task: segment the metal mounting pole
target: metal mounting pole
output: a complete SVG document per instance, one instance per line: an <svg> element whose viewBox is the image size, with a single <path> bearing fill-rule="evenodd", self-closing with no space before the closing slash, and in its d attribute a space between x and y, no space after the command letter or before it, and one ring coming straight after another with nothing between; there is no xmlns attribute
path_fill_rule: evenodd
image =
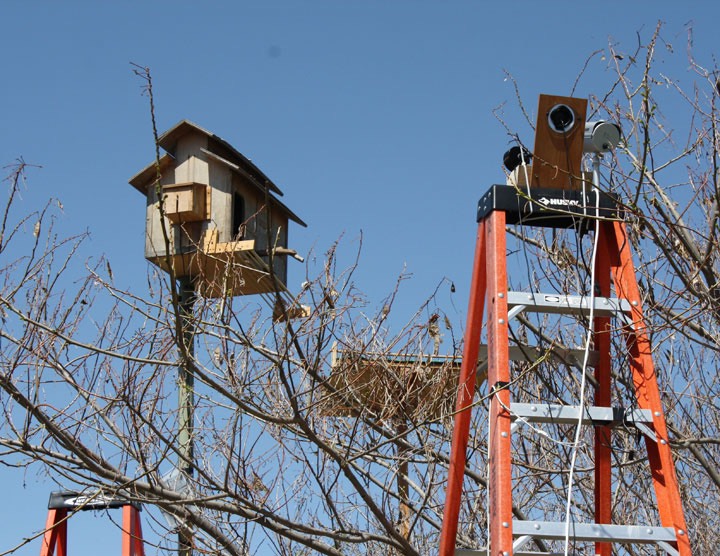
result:
<svg viewBox="0 0 720 556"><path fill-rule="evenodd" d="M194 376L192 371L191 360L194 355L194 336L195 332L194 315L195 291L190 278L184 277L179 280L179 307L182 335L181 340L184 346L178 367L178 440L179 444L178 469L188 480L194 473L194 458L193 435L194 413ZM191 529L182 523L178 531L178 556L192 556L192 549L193 541Z"/></svg>

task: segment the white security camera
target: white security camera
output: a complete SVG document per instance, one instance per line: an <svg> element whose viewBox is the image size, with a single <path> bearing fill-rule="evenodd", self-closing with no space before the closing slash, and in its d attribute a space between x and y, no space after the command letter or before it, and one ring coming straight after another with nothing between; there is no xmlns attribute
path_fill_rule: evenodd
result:
<svg viewBox="0 0 720 556"><path fill-rule="evenodd" d="M598 121L594 122L587 122L585 126L584 137L584 152L593 153L601 153L606 152L614 148L619 144L621 137L621 128L616 124L604 121Z"/></svg>

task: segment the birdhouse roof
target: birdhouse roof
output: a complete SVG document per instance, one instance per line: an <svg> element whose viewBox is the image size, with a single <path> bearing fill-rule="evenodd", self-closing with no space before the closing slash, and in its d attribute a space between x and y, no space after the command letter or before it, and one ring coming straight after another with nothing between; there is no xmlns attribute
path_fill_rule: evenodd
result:
<svg viewBox="0 0 720 556"><path fill-rule="evenodd" d="M182 120L164 133L158 139L158 145L167 152L160 157L159 163L161 172L168 168L175 159L175 151L179 139L189 133L199 133L205 135L209 140L207 149L202 149L203 153L216 161L226 165L233 171L238 173L245 177L249 183L263 192L269 191L282 197L283 192L249 159L237 150L228 142L211 132L187 120ZM157 171L156 163L152 162L129 180L130 184L143 194L147 193L148 186L154 181ZM271 195L272 202L288 215L290 219L303 226L307 225L283 203Z"/></svg>
<svg viewBox="0 0 720 556"><path fill-rule="evenodd" d="M158 169L156 166L156 162L152 162L131 178L128 182L142 194L147 194L147 188L156 177ZM164 172L171 164L174 158L168 154L163 154L158 161L159 169L160 173Z"/></svg>

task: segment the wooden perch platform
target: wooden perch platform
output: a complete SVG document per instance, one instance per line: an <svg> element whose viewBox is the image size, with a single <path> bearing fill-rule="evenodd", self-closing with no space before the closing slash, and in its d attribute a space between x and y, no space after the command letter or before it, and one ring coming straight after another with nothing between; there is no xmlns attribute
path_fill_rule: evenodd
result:
<svg viewBox="0 0 720 556"><path fill-rule="evenodd" d="M197 292L206 297L212 298L274 292L285 287L280 279L273 280L268 264L255 249L256 240L246 240L226 242L217 242L217 230L209 230L204 234L201 243L196 250L188 253L171 255L170 260L176 276L193 276ZM168 272L168 257L158 256L150 260ZM285 256L285 249L277 256Z"/></svg>
<svg viewBox="0 0 720 556"><path fill-rule="evenodd" d="M438 419L455 411L457 388L462 358L458 356L401 353L363 354L350 350L339 350L334 346L329 383L332 393L325 403L324 412L330 416L351 416L367 410L384 419L407 421L425 421ZM541 349L536 347L511 345L509 349L509 360L529 363L546 356L556 363L582 368L584 351L555 348ZM476 392L487 381L487 345L480 344L476 369ZM597 352L592 350L586 363L591 367L597 364Z"/></svg>
<svg viewBox="0 0 720 556"><path fill-rule="evenodd" d="M331 374L329 378L329 384L333 393L326 403L325 414L331 416L352 416L364 411L372 412L382 419L408 421L424 421L436 419L452 413L454 406L461 358L450 356L399 353L395 354L362 354L349 350L338 350L334 347Z"/></svg>

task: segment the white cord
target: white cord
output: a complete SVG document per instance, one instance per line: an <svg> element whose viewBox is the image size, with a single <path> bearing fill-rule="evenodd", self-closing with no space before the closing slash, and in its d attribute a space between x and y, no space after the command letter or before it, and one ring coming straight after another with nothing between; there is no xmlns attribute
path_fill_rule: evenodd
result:
<svg viewBox="0 0 720 556"><path fill-rule="evenodd" d="M524 147L520 144L520 152L522 168L524 172L525 179L528 199L530 200L530 213L532 213L533 208L532 197L530 187L530 179L528 173L528 164L525 159L524 152ZM522 219L522 214L520 215L521 219Z"/></svg>
<svg viewBox="0 0 720 556"><path fill-rule="evenodd" d="M584 350L580 398L579 402L580 408L575 434L571 458L568 481L568 490L565 520L565 535L564 556L569 556L569 537L571 514L572 493L575 467L582 428L582 419L584 414L587 368L594 326L595 284L596 277L595 272L595 265L599 241L599 154L594 154L593 159L593 192L595 196L595 229L591 262L590 291L590 307L588 328Z"/></svg>
<svg viewBox="0 0 720 556"><path fill-rule="evenodd" d="M486 490L487 491L486 502L486 513L487 535L487 552L486 556L490 556L491 539L490 538L490 500L491 494L490 490L491 486L490 475L490 454L488 449L487 466L487 476L488 478ZM487 429L488 447L489 449L490 441L490 419L488 418Z"/></svg>

